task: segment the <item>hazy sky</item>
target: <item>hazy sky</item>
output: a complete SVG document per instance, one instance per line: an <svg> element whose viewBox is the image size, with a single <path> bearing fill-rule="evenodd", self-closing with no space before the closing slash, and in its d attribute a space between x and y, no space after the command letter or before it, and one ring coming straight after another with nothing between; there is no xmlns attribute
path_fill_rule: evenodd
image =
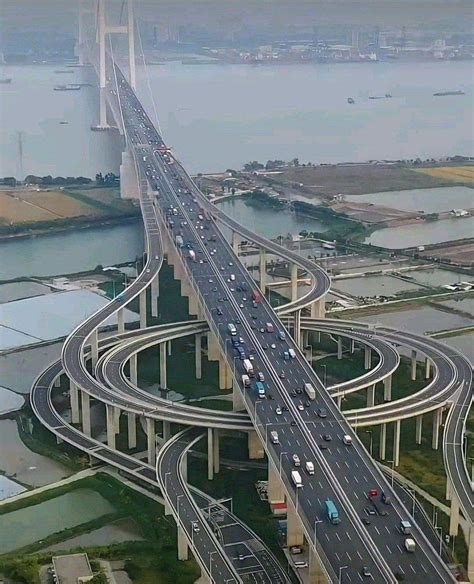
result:
<svg viewBox="0 0 474 584"><path fill-rule="evenodd" d="M429 27L456 29L467 31L473 28L474 2L470 0L316 0L309 1L289 0L135 0L138 15L143 19L159 22L169 21L174 24L195 24L199 26L207 23L232 26L260 23L316 26L328 23L343 23L348 25L411 26L424 24ZM0 30L33 29L61 29L65 32L74 33L78 0L0 0ZM106 0L111 9L119 10L123 0ZM95 6L97 0L89 0L91 6Z"/></svg>

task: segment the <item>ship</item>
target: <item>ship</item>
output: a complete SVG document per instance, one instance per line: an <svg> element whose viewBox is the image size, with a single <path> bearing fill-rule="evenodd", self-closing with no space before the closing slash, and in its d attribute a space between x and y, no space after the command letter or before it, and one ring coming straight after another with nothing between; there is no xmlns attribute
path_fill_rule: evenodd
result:
<svg viewBox="0 0 474 584"><path fill-rule="evenodd" d="M55 92L56 91L74 91L79 90L81 89L81 85L77 84L68 84L66 85L58 85L54 87Z"/></svg>
<svg viewBox="0 0 474 584"><path fill-rule="evenodd" d="M9 84L13 81L12 80L11 78L0 78L0 84Z"/></svg>
<svg viewBox="0 0 474 584"><path fill-rule="evenodd" d="M461 95L465 95L465 92L461 90L457 90L455 91L451 91L437 92L432 95L434 96L442 96Z"/></svg>
<svg viewBox="0 0 474 584"><path fill-rule="evenodd" d="M347 103L352 104L356 103L355 102L355 101L352 97L348 97L350 98L347 98Z"/></svg>

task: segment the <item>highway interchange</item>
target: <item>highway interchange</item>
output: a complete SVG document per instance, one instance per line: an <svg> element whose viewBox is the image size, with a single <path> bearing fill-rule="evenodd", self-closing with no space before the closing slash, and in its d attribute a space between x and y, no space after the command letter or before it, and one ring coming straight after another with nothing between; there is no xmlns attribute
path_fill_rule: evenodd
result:
<svg viewBox="0 0 474 584"><path fill-rule="evenodd" d="M255 285L222 235L210 214L255 242L257 238L210 205L198 191L182 167L164 148L164 144L120 72L116 69L118 93L129 146L133 149L141 177L140 201L146 230L148 255L144 270L122 297L94 315L74 331L65 344L62 357L64 370L79 388L107 403L127 409L132 405L137 413L160 416L142 394L130 395L130 387L122 389L121 399L107 385L120 389L120 375L96 380L88 372L82 357L88 339L105 318L120 309L149 285L160 269L163 255L161 235L171 243L178 230L195 251L197 261L192 260L186 247L176 250L201 302L207 320L238 380L243 372L241 362L231 344L227 328L229 322L234 322L247 352L254 349L254 367L264 375L267 389L274 399L258 400L254 391L241 389L247 409L277 472L281 474L289 496L298 508L308 541L317 541L317 551L330 578L335 581L339 565L350 564L345 574L348 582L362 581L362 568L368 568L375 582L395 582L395 574L402 574L411 582L450 582L452 577L419 530L414 525L414 535L418 545L416 554L408 554L402 549L403 539L398 528L400 520L408 518L408 513L395 496L388 516L375 518L368 526L362 522L367 504L367 491L375 487L388 493L391 489L356 438L349 448L341 442L344 434L354 435L349 425L266 301L252 305L251 292ZM429 390L438 400L440 388L449 391L446 400L458 392L463 393L464 409L470 405L471 370L456 352L449 357L456 361L453 367L435 367L443 358L439 343L434 343L433 363L437 372ZM213 569L235 579L235 569L227 557L209 546L215 546L213 535L204 528L193 536L194 549L201 558L205 568L209 566L209 554L215 554ZM327 275L310 263L314 284L307 295L284 307L279 313L286 314L320 298L328 289ZM303 486L299 493L289 479L292 468L291 457L293 453L314 462L317 471L314 480L303 475ZM342 519L340 526L333 526L324 518L323 501L328 495L335 501ZM317 390L317 402L307 402L300 394L290 395L309 380ZM198 517L195 505L183 490L180 507L183 518ZM264 332L268 322L286 333L284 341L274 334ZM289 361L283 360L282 351L292 347L298 357ZM272 445L267 438L272 430L277 430L281 445ZM461 416L457 415L453 430L453 444L458 439ZM363 415L376 416L377 424L387 419L374 409ZM395 402L377 407L392 408L395 416L400 406ZM170 215L175 224L171 229L169 207L179 209L179 215ZM427 346L414 335L412 341L421 343L420 352L426 354ZM327 410L327 418L319 418L316 412L321 406ZM324 435L331 435L330 447L323 450ZM208 219L199 220L201 209L206 211ZM458 375L469 385L469 391L459 382ZM283 251L275 244L271 244L275 253ZM271 249L269 242L262 238L261 244ZM419 406L420 400L417 396L411 407ZM276 412L278 405L288 408L280 413ZM155 191L151 194L145 176ZM381 336L391 335L387 328ZM239 423L248 421L243 415ZM103 449L94 447L97 454Z"/></svg>

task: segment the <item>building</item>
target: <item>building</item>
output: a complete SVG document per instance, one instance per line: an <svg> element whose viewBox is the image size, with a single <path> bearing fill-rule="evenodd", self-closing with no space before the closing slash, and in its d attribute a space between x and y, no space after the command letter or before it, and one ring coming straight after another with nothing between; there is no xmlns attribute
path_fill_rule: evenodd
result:
<svg viewBox="0 0 474 584"><path fill-rule="evenodd" d="M79 553L77 554L73 554L58 556L53 556L52 560L53 568L53 577L55 584L81 584L90 581L93 577L93 573L86 553Z"/></svg>

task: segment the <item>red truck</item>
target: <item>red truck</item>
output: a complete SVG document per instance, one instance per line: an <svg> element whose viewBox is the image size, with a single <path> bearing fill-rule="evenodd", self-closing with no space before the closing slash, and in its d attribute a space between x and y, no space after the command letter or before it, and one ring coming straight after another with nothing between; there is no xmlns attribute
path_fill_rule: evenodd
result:
<svg viewBox="0 0 474 584"><path fill-rule="evenodd" d="M252 297L253 301L257 303L260 302L261 298L261 294L259 290L257 289L253 289L252 293Z"/></svg>

